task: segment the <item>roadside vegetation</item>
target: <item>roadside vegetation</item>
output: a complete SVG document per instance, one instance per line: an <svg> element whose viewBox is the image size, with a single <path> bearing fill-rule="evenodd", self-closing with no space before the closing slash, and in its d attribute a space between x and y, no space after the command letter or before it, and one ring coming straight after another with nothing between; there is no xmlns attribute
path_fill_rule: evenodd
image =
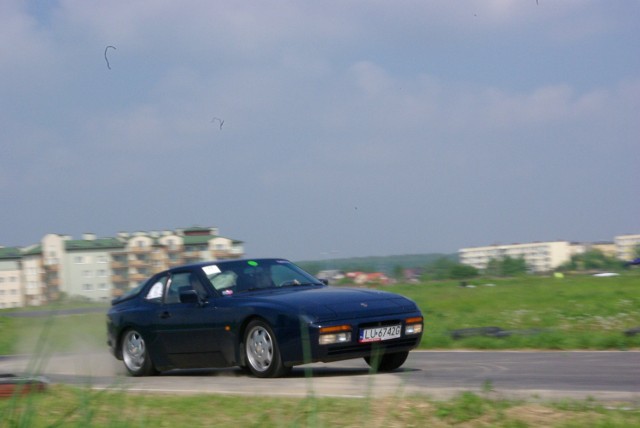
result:
<svg viewBox="0 0 640 428"><path fill-rule="evenodd" d="M606 405L590 400L537 403L491 398L491 391L477 393L465 392L447 400L436 400L424 396L377 398L331 398L308 396L303 398L251 397L249 409L246 398L220 395L172 396L94 390L63 386L53 386L48 391L0 401L0 419L3 427L147 427L180 426L203 427L215 426L276 427L288 426L295 427L443 427L455 425L470 427L535 427L539 426L584 427L629 427L640 426L640 409L612 404Z"/></svg>
<svg viewBox="0 0 640 428"><path fill-rule="evenodd" d="M416 284L399 284L378 287L412 298L421 308L425 317L425 330L421 346L424 349L535 349L552 350L563 349L622 350L640 348L640 334L632 334L629 330L640 327L640 272L635 271L612 277L595 277L588 275L565 275L561 277L547 277L527 276L508 278L479 278L462 283L458 281L434 281ZM492 336L482 331L486 327L499 327L503 334ZM455 339L455 333L463 329L475 333L463 338Z"/></svg>

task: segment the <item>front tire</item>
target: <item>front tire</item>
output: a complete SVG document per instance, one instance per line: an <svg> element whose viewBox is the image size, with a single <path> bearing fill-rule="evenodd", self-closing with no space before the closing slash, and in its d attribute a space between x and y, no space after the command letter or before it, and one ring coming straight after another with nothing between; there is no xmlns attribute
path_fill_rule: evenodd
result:
<svg viewBox="0 0 640 428"><path fill-rule="evenodd" d="M389 372L394 370L402 366L406 360L408 356L409 352L405 351L401 352L389 354L384 354L378 357L374 356L366 357L364 358L367 363L372 369L373 371L382 372Z"/></svg>
<svg viewBox="0 0 640 428"><path fill-rule="evenodd" d="M248 370L255 376L261 378L279 377L284 375L290 370L283 363L274 332L268 324L261 320L253 320L248 325L245 331L244 342L244 355Z"/></svg>
<svg viewBox="0 0 640 428"><path fill-rule="evenodd" d="M127 370L131 375L136 377L141 376L147 376L157 373L150 358L144 338L138 331L131 329L124 334L122 341L122 354L124 364Z"/></svg>

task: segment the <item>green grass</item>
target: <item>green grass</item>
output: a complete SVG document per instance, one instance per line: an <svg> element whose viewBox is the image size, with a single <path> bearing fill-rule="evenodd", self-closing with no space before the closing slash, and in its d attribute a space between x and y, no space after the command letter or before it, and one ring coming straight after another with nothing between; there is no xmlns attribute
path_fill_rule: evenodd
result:
<svg viewBox="0 0 640 428"><path fill-rule="evenodd" d="M4 427L167 427L180 426L201 427L218 426L267 427L400 427L449 426L453 425L502 427L573 426L631 427L640 425L640 409L618 407L606 408L593 401L550 403L529 403L489 398L483 394L463 393L449 400L435 400L425 396L375 398L329 398L307 397L302 398L238 397L215 395L178 396L130 394L125 392L97 391L86 388L54 386L46 392L0 401L0 425Z"/></svg>
<svg viewBox="0 0 640 428"><path fill-rule="evenodd" d="M640 349L640 335L628 337L623 334L624 330L640 326L640 273L633 272L619 277L599 278L588 276L568 276L563 279L540 277L529 277L505 279L479 279L473 282L474 288L463 288L455 281L383 286L378 288L405 295L417 302L425 316L425 331L421 345L421 349L532 349L555 350L583 349L600 350ZM105 315L100 313L33 318L10 318L0 316L0 354L33 353L43 333L48 336L46 350L63 351L106 348ZM453 341L450 332L455 329L495 326L508 330L525 331L538 330L538 334L519 334L502 338L477 336ZM52 307L40 309L51 311Z"/></svg>
<svg viewBox="0 0 640 428"><path fill-rule="evenodd" d="M506 279L482 279L474 281L475 288L460 287L458 282L438 282L406 285L401 284L379 288L402 294L416 301L425 315L425 330L421 347L428 349L452 349L461 348L484 349L628 349L640 347L640 335L628 337L622 333L627 329L640 326L640 275L636 273L618 277L600 278L588 276L566 277L562 279L539 277L529 277ZM513 330L521 332L506 338L476 337L453 340L450 333L453 329L494 326L507 330Z"/></svg>

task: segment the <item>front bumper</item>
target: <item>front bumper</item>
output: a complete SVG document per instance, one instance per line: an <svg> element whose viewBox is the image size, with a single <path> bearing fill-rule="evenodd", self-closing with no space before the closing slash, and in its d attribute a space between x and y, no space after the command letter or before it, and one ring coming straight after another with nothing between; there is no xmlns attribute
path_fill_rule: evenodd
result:
<svg viewBox="0 0 640 428"><path fill-rule="evenodd" d="M380 353L385 354L410 351L419 346L423 332L423 322L420 322L421 328L420 333L408 334L406 320L423 316L418 312L393 316L345 320L333 322L329 325L312 323L308 325L308 340L302 340L302 350L299 342L295 348L290 347L283 352L285 365L291 366L314 362L331 362L373 356ZM359 330L374 327L398 325L402 326L402 333L400 337L388 340L360 343L359 338ZM320 329L333 325L351 325L351 337L349 341L324 345L319 344Z"/></svg>

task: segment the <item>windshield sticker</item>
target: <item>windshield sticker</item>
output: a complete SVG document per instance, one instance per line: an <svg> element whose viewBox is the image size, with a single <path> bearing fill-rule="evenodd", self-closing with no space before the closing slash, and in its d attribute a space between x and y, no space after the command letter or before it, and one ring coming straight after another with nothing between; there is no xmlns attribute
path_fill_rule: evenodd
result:
<svg viewBox="0 0 640 428"><path fill-rule="evenodd" d="M252 260L247 262L250 266L256 267L257 265L258 267L258 263Z"/></svg>
<svg viewBox="0 0 640 428"><path fill-rule="evenodd" d="M220 273L221 271L217 265L210 265L202 267L202 269L207 276Z"/></svg>
<svg viewBox="0 0 640 428"><path fill-rule="evenodd" d="M222 294L225 296L233 295L233 290L229 289L226 289L222 291Z"/></svg>

